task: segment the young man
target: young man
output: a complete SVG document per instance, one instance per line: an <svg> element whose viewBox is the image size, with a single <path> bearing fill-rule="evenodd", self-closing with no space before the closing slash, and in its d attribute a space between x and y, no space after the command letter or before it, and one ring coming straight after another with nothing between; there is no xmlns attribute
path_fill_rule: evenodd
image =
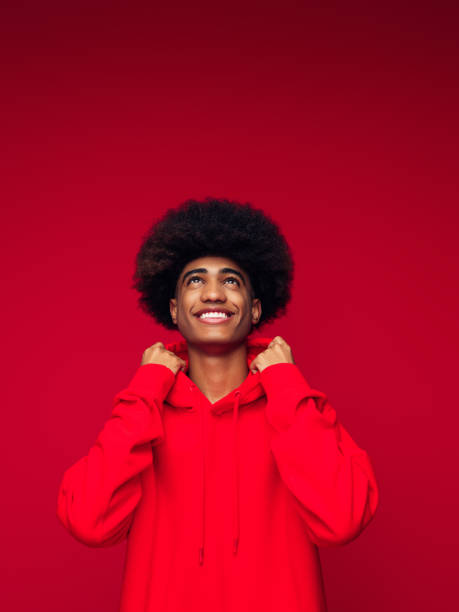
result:
<svg viewBox="0 0 459 612"><path fill-rule="evenodd" d="M378 489L368 455L350 437L324 393L310 387L294 360L291 347L284 338L255 337L251 332L286 310L293 276L293 262L289 247L275 223L260 211L231 201L206 199L203 203L190 200L168 212L147 234L138 255L135 282L141 307L167 328L178 329L184 339L171 344L154 343L144 351L140 365L128 386L115 396L113 412L88 454L65 472L59 491L57 516L74 537L89 546L110 546L128 538L120 608L121 612L209 611L242 612L317 612L326 610L318 547L343 544L356 538L372 519L378 504Z"/></svg>

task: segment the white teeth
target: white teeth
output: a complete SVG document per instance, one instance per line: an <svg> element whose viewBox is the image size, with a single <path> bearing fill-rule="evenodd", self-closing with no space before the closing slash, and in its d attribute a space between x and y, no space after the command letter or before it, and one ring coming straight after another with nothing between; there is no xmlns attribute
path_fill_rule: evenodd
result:
<svg viewBox="0 0 459 612"><path fill-rule="evenodd" d="M206 312L202 314L201 314L199 318L216 318L218 317L223 318L227 318L229 315L223 312Z"/></svg>

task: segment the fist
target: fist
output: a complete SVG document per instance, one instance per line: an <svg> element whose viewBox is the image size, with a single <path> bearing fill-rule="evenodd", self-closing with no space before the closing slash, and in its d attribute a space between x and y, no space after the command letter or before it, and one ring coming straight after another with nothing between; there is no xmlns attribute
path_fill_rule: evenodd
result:
<svg viewBox="0 0 459 612"><path fill-rule="evenodd" d="M159 364L164 365L170 369L175 375L180 370L184 371L186 367L186 362L180 358L174 353L166 349L162 342L156 342L156 343L147 348L143 353L141 363L140 365L151 364Z"/></svg>
<svg viewBox="0 0 459 612"><path fill-rule="evenodd" d="M255 373L257 369L260 372L268 366L280 363L294 363L292 352L290 347L282 337L276 336L270 343L267 349L257 355L250 365L250 371Z"/></svg>

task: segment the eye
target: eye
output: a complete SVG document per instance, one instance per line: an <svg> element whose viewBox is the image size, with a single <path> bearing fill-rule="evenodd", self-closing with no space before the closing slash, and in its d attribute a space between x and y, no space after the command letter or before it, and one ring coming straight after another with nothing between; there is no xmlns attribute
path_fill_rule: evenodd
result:
<svg viewBox="0 0 459 612"><path fill-rule="evenodd" d="M187 284L188 285L192 283L192 281L197 280L199 281L202 280L201 277L197 276L192 276L188 279Z"/></svg>
<svg viewBox="0 0 459 612"><path fill-rule="evenodd" d="M235 284L239 286L240 286L240 283L238 279L234 277L229 277L225 279L225 283L227 281L232 281L234 282L230 284L236 283Z"/></svg>

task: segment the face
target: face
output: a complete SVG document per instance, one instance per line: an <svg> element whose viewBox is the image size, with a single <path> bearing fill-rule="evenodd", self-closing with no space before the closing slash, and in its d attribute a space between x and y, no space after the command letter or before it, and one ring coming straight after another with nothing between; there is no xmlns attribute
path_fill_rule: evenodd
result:
<svg viewBox="0 0 459 612"><path fill-rule="evenodd" d="M173 322L177 324L179 330L188 343L215 345L232 345L242 342L250 332L253 324L257 322L262 314L260 300L252 297L253 291L249 278L245 271L231 259L213 256L205 256L191 261L184 267L179 276L176 288L176 297L170 300L170 311Z"/></svg>

